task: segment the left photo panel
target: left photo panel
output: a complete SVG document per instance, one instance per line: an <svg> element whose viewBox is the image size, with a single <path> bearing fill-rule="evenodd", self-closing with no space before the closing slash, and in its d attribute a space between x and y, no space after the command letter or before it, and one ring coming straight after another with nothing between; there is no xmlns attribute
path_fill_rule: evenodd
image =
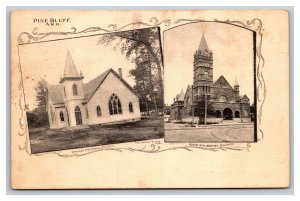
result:
<svg viewBox="0 0 300 201"><path fill-rule="evenodd" d="M76 37L37 42L25 43L18 45L19 60L22 77L26 107L26 113L31 153L38 153L104 145L155 139L164 138L164 127L163 110L164 104L163 73L161 47L159 27L148 28L131 30L127 31Z"/></svg>

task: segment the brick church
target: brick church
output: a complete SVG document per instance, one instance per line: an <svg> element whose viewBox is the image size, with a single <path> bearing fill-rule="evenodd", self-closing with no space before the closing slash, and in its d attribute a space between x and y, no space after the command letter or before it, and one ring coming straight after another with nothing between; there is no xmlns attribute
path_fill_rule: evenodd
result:
<svg viewBox="0 0 300 201"><path fill-rule="evenodd" d="M239 85L236 80L233 86L229 83L223 75L219 77L215 82L213 78L213 52L208 47L204 34L203 33L200 44L194 55L193 69L194 75L192 85L188 85L186 91L181 90L180 94L177 94L171 107L170 116L170 121L181 121L192 116L199 116L195 109L200 102L206 102L207 108L209 108L213 115L207 114L208 117L222 119L245 119L250 118L250 102L247 95L240 95L239 90Z"/></svg>

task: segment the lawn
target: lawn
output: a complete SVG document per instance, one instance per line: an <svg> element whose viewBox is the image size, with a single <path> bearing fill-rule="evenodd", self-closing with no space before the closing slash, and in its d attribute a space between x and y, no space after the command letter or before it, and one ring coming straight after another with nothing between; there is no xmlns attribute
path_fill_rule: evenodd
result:
<svg viewBox="0 0 300 201"><path fill-rule="evenodd" d="M64 131L58 130L52 130L43 128L39 128L29 129L30 142L31 146L31 153L37 153L53 151L87 147L95 146L100 145L115 144L120 143L154 139L163 138L164 136L164 124L162 116L152 116L152 117L135 122L113 125L102 125L90 126L89 128L71 131L71 130Z"/></svg>

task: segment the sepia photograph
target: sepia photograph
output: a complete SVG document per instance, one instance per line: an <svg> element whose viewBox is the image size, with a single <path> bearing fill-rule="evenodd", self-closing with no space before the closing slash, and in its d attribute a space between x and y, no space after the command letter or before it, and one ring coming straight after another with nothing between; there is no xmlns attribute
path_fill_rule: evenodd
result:
<svg viewBox="0 0 300 201"><path fill-rule="evenodd" d="M187 9L181 10L147 10L135 8L128 10L96 10L62 10L58 9L12 10L6 13L10 16L10 30L7 40L10 47L10 79L10 98L8 107L10 123L7 135L11 166L8 185L13 189L139 189L254 188L287 188L291 186L291 148L293 143L290 126L290 63L290 19L292 13L282 10L238 10Z"/></svg>
<svg viewBox="0 0 300 201"><path fill-rule="evenodd" d="M214 22L201 22L199 23L192 23L172 28L164 31L164 56L165 78L165 111L164 115L165 127L165 142L191 142L195 143L206 142L257 142L256 134L255 73L255 34L252 30L224 23Z"/></svg>
<svg viewBox="0 0 300 201"><path fill-rule="evenodd" d="M36 153L121 143L163 138L164 134L163 107L163 86L161 45L159 35L159 28L147 28L97 35L69 38L18 45L24 90L24 94L27 110L26 112L31 152Z"/></svg>

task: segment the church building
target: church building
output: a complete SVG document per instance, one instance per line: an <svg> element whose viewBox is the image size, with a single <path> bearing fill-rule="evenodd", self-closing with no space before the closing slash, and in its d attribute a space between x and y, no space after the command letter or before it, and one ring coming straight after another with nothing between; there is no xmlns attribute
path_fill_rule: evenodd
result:
<svg viewBox="0 0 300 201"><path fill-rule="evenodd" d="M76 67L69 51L68 50L66 58L64 73L57 85L47 85L48 92L47 103L48 117L51 129L84 125L105 124L109 123L110 124L141 120L141 115L139 105L139 96L129 84L122 78L122 70L120 67L118 73L111 69L107 70L87 83L83 83L84 76L77 71Z"/></svg>
<svg viewBox="0 0 300 201"><path fill-rule="evenodd" d="M223 75L214 81L213 68L214 70L213 61L213 52L208 47L204 34L203 34L198 48L194 54L193 73L194 73L193 80L193 84L187 86L186 92L182 91L178 94L176 96L172 105L170 120L180 121L184 118L192 116L192 115L197 116L195 113L195 106L201 101L206 101L213 110L214 118L230 119L237 118L250 118L250 101L247 95L240 95L239 89L239 85L236 80L233 86L233 88Z"/></svg>

